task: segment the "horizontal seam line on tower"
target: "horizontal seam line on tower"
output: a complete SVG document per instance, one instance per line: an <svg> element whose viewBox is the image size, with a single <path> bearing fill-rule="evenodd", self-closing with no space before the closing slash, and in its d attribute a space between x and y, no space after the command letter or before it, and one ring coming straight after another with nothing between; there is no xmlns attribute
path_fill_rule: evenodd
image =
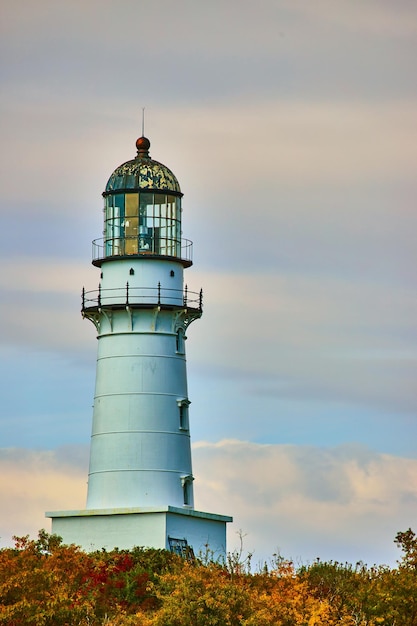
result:
<svg viewBox="0 0 417 626"><path fill-rule="evenodd" d="M177 333L173 331L143 330L128 330L124 331L105 332L97 336L102 337L122 336L127 335L143 335L150 336L159 335L163 336L176 337Z"/></svg>
<svg viewBox="0 0 417 626"><path fill-rule="evenodd" d="M178 356L174 355L155 354L145 353L147 354L137 353L133 353L129 354L121 354L105 356L101 356L97 358L97 361L108 359L119 358L139 358L137 357L146 358L160 358L180 360L185 360L185 358L182 354Z"/></svg>
<svg viewBox="0 0 417 626"><path fill-rule="evenodd" d="M182 428L180 432L176 431L162 430L127 430L109 431L105 431L91 434L91 438L103 435L118 434L144 433L163 434L171 434L180 436L184 436L187 432L187 437L190 430Z"/></svg>
<svg viewBox="0 0 417 626"><path fill-rule="evenodd" d="M162 472L166 473L185 474L189 475L190 471L188 470L172 470L156 468L130 468L128 469L118 469L100 470L91 472L90 471L88 475L90 476L94 474L106 473L121 472Z"/></svg>
<svg viewBox="0 0 417 626"><path fill-rule="evenodd" d="M135 395L163 396L173 397L178 398L183 398L187 396L179 394L152 391L147 392L127 391L124 392L113 393L105 394L99 394L93 397L95 398L93 399L108 397L116 396Z"/></svg>

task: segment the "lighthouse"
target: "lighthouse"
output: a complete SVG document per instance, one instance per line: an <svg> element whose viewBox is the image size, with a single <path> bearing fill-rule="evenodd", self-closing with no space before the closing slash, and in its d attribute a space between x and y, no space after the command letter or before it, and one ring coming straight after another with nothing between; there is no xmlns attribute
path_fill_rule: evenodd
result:
<svg viewBox="0 0 417 626"><path fill-rule="evenodd" d="M65 543L74 543L86 550L121 548L130 549L135 546L162 548L184 554L210 549L215 555L224 556L226 551L226 524L233 519L228 516L194 510L194 479L192 468L189 405L186 364L186 340L188 326L202 316L203 301L202 290L191 291L184 280L184 271L192 265L192 242L182 237L182 192L177 179L170 169L150 156L150 141L142 136L136 142L137 156L114 169L103 192L103 238L93 241L93 264L99 271L99 281L96 290L82 290L82 316L93 323L97 333L98 347L86 509L48 512L46 516L52 518L52 532L60 535Z"/></svg>

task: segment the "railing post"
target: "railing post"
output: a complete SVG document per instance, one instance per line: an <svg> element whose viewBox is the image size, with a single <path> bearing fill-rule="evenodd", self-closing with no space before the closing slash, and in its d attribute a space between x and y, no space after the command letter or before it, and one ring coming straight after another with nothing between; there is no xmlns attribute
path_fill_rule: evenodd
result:
<svg viewBox="0 0 417 626"><path fill-rule="evenodd" d="M199 309L201 313L202 310L202 305L203 295L203 291L204 290L200 289L199 300Z"/></svg>
<svg viewBox="0 0 417 626"><path fill-rule="evenodd" d="M101 306L101 284L99 284L98 291L98 297L97 301L99 309Z"/></svg>
<svg viewBox="0 0 417 626"><path fill-rule="evenodd" d="M130 305L129 304L129 283L127 280L126 287L126 306Z"/></svg>
<svg viewBox="0 0 417 626"><path fill-rule="evenodd" d="M158 282L158 307L161 303L161 284L162 283Z"/></svg>
<svg viewBox="0 0 417 626"><path fill-rule="evenodd" d="M185 285L184 298L184 306L187 307L188 293L188 287L189 286Z"/></svg>
<svg viewBox="0 0 417 626"><path fill-rule="evenodd" d="M85 289L83 286L82 291L82 311L84 311L85 307Z"/></svg>

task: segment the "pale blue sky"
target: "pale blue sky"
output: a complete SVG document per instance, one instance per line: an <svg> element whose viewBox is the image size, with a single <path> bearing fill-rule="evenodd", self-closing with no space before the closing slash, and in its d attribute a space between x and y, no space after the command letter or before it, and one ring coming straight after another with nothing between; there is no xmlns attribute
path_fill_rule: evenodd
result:
<svg viewBox="0 0 417 626"><path fill-rule="evenodd" d="M151 139L151 156L171 167L184 191L184 236L194 241L194 267L186 272L190 289L204 288L204 317L189 328L187 345L192 431L197 477L194 490L202 506L217 506L204 470L211 454L225 483L217 493L219 512L235 515L235 527L247 531L248 548L265 556L279 545L286 556L393 561L395 532L417 523L416 269L416 59L417 9L413 2L290 1L162 2L23 2L4 1L1 10L1 210L3 226L0 319L0 443L7 466L3 498L17 514L2 521L1 536L40 527L44 509L63 508L40 492L27 510L28 485L17 499L12 483L25 462L44 472L63 445L83 488L91 420L96 348L94 328L79 316L81 287L96 288L98 273L91 265L91 240L101 235L101 194L112 170L135 154L134 143L141 129L141 107L146 106L146 134ZM341 473L349 478L339 484L342 502L352 535L342 528L333 507L321 521L316 509L320 491L330 493L321 472L316 472L315 495L307 503L302 484L295 481L319 455L326 458L337 485ZM253 518L256 495L224 511L247 479L244 469L259 477L271 505ZM235 444L217 444L223 440L242 441L241 480L231 481ZM365 466L368 479L377 468L385 490L351 471ZM288 461L286 445L291 445L292 472L285 487L280 480ZM307 520L297 536L290 516ZM299 509L288 506L298 496Z"/></svg>

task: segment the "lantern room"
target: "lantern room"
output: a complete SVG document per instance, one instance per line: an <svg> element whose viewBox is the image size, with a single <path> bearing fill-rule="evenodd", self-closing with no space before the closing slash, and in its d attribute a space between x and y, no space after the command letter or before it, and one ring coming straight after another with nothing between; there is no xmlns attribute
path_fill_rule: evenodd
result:
<svg viewBox="0 0 417 626"><path fill-rule="evenodd" d="M150 141L146 138L141 136L136 143L137 157L120 165L111 175L104 192L104 217L103 238L93 242L93 264L100 266L105 259L136 256L149 257L166 257L181 261L185 268L192 264L192 242L181 238L181 203L182 193L177 179L170 169L149 156Z"/></svg>

